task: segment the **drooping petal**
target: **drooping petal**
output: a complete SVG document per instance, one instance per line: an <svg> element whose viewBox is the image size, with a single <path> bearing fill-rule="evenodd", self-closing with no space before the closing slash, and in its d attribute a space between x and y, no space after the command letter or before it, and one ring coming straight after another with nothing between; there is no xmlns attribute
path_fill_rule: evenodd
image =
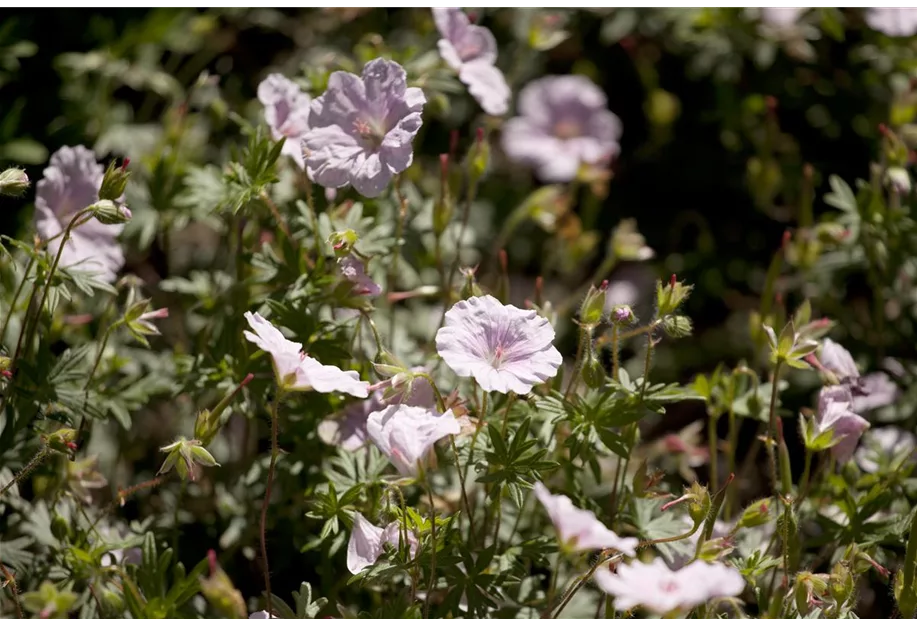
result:
<svg viewBox="0 0 917 627"><path fill-rule="evenodd" d="M258 313L245 312L244 317L254 332L243 331L244 336L250 341L263 350L271 354L282 353L289 353L298 354L302 348L301 344L287 339L277 328Z"/></svg>
<svg viewBox="0 0 917 627"><path fill-rule="evenodd" d="M418 471L418 464L422 464L427 454L438 440L448 435L456 435L461 431L461 426L450 410L440 415L423 408L403 405L395 405L383 410L371 413L367 420L367 431L370 438L398 469L400 473L406 476L415 476Z"/></svg>
<svg viewBox="0 0 917 627"><path fill-rule="evenodd" d="M503 115L507 112L511 92L501 71L486 61L475 61L464 64L459 72L459 79L468 86L469 92L481 106L486 113L497 116Z"/></svg>
<svg viewBox="0 0 917 627"><path fill-rule="evenodd" d="M352 529L347 550L347 568L352 574L357 574L376 563L384 550L383 543L383 529L370 523L361 513L357 512L354 516Z"/></svg>
<svg viewBox="0 0 917 627"><path fill-rule="evenodd" d="M823 366L830 370L840 378L853 377L859 377L859 371L851 354L844 347L828 338L824 339L820 356L820 360Z"/></svg>
<svg viewBox="0 0 917 627"><path fill-rule="evenodd" d="M259 101L265 106L265 119L275 140L284 139L283 153L292 157L300 167L304 167L301 142L309 128L308 120L310 115L311 98L294 83L280 74L270 74L259 84L257 92Z"/></svg>
<svg viewBox="0 0 917 627"><path fill-rule="evenodd" d="M572 549L576 550L615 549L628 556L634 556L639 542L637 538L622 538L598 521L593 512L576 508L566 495L553 495L539 482L534 485L534 493L546 510L553 523L562 542Z"/></svg>
<svg viewBox="0 0 917 627"><path fill-rule="evenodd" d="M871 28L892 37L908 37L917 34L917 8L868 8L866 12L866 21Z"/></svg>

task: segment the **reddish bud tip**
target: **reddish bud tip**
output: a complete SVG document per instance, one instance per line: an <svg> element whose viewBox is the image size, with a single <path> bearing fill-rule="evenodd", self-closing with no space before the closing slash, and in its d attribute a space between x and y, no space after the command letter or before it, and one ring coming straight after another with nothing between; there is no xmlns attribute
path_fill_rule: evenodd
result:
<svg viewBox="0 0 917 627"><path fill-rule="evenodd" d="M670 278L670 283L669 281L670 287L674 288L675 285L677 280L676 275L677 274L672 274Z"/></svg>
<svg viewBox="0 0 917 627"><path fill-rule="evenodd" d="M458 146L459 138L459 131L455 129L450 132L450 137L449 154L455 156Z"/></svg>
<svg viewBox="0 0 917 627"><path fill-rule="evenodd" d="M480 144L484 141L484 128L479 126L476 130L476 142Z"/></svg>
<svg viewBox="0 0 917 627"><path fill-rule="evenodd" d="M505 249L500 249L498 253L500 265L505 274L508 270L508 257Z"/></svg>
<svg viewBox="0 0 917 627"><path fill-rule="evenodd" d="M209 549L207 555L208 563L210 571L211 577L216 573L218 566L216 553L213 549Z"/></svg>
<svg viewBox="0 0 917 627"><path fill-rule="evenodd" d="M78 445L74 442L68 442L65 444L67 448L73 451L77 451Z"/></svg>
<svg viewBox="0 0 917 627"><path fill-rule="evenodd" d="M607 280L603 280L599 287L599 291L604 291L608 289L609 281Z"/></svg>
<svg viewBox="0 0 917 627"><path fill-rule="evenodd" d="M777 98L769 95L765 97L765 103L769 111L772 113L775 111L778 106L779 102Z"/></svg>
<svg viewBox="0 0 917 627"><path fill-rule="evenodd" d="M886 136L888 135L889 131L888 127L883 123L879 123L878 129L881 135Z"/></svg>
<svg viewBox="0 0 917 627"><path fill-rule="evenodd" d="M775 416L776 427L778 439L780 442L784 442L784 438L782 420L779 416Z"/></svg>
<svg viewBox="0 0 917 627"><path fill-rule="evenodd" d="M803 168L803 174L807 181L811 181L813 177L814 173L814 167L810 164L806 163Z"/></svg>
<svg viewBox="0 0 917 627"><path fill-rule="evenodd" d="M791 240L792 236L790 229L786 229L783 234L781 244L781 248L784 249L787 247Z"/></svg>
<svg viewBox="0 0 917 627"><path fill-rule="evenodd" d="M470 23L475 23L478 19L478 15L477 13L472 11L467 13L467 17Z"/></svg>
<svg viewBox="0 0 917 627"><path fill-rule="evenodd" d="M449 162L449 154L445 153L439 155L440 160L440 164L442 176L445 177L447 174Z"/></svg>
<svg viewBox="0 0 917 627"><path fill-rule="evenodd" d="M339 250L345 247L345 243L344 241L340 241L332 245L333 249L335 250Z"/></svg>
<svg viewBox="0 0 917 627"><path fill-rule="evenodd" d="M8 379L12 379L13 373L9 370L4 370L0 371L0 376L2 376Z"/></svg>
<svg viewBox="0 0 917 627"><path fill-rule="evenodd" d="M254 374L250 373L248 373L240 384L240 387L246 386L249 383L254 379Z"/></svg>
<svg viewBox="0 0 917 627"><path fill-rule="evenodd" d="M125 157L122 162L122 163L121 167L122 171L126 171L131 161L130 157Z"/></svg>

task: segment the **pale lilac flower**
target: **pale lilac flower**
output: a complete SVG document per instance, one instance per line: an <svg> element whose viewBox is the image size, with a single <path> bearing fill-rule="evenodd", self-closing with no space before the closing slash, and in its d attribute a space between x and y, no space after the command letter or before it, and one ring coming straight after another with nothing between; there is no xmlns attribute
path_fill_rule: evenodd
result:
<svg viewBox="0 0 917 627"><path fill-rule="evenodd" d="M277 619L278 617L273 615L269 615L266 611L262 610L263 611L258 611L250 614L249 619Z"/></svg>
<svg viewBox="0 0 917 627"><path fill-rule="evenodd" d="M352 294L362 296L375 297L381 294L381 287L372 280L365 272L365 265L355 255L349 254L338 261L343 277L353 284Z"/></svg>
<svg viewBox="0 0 917 627"><path fill-rule="evenodd" d="M619 564L614 574L602 567L595 574L595 581L603 591L614 597L614 606L619 612L640 606L656 614L664 615L675 610L687 611L714 598L736 596L742 593L746 584L740 572L733 567L720 563L713 563L697 560L679 570L671 571L661 557L649 563L635 561L628 564Z"/></svg>
<svg viewBox="0 0 917 627"><path fill-rule="evenodd" d="M160 333L158 329L150 320L167 318L169 314L168 308L160 308L160 309L149 311L142 314L137 318L136 323L146 329L150 334L159 335Z"/></svg>
<svg viewBox="0 0 917 627"><path fill-rule="evenodd" d="M560 354L552 343L556 334L549 321L532 310L523 310L511 305L504 305L492 296L486 295L458 302L445 314L445 324L436 334L437 352L451 369L461 377L473 376L484 391L529 393L534 385L542 383L555 375L562 360Z"/></svg>
<svg viewBox="0 0 917 627"><path fill-rule="evenodd" d="M305 165L310 179L323 186L337 188L350 184L361 194L368 197L378 196L388 185L394 175L407 169L413 161L412 141L422 125L422 113L425 97L421 89L407 87L405 71L398 63L380 58L366 64L360 77L350 73L338 71L331 74L326 92L312 102L309 120L310 129L303 139Z"/></svg>
<svg viewBox="0 0 917 627"><path fill-rule="evenodd" d="M567 549L578 551L601 549L614 549L628 556L634 556L639 542L638 538L621 538L598 520L593 512L576 508L566 495L552 495L540 481L534 485L534 493L545 508L555 527L560 541Z"/></svg>
<svg viewBox="0 0 917 627"><path fill-rule="evenodd" d="M309 116L312 99L300 89L298 85L280 74L275 73L267 76L259 85L257 89L258 99L264 107L264 117L275 140L285 139L281 153L292 157L300 168L304 168L304 161L302 151L302 141L309 128Z"/></svg>
<svg viewBox="0 0 917 627"><path fill-rule="evenodd" d="M866 12L866 21L871 28L892 37L905 37L917 34L917 8L869 8Z"/></svg>
<svg viewBox="0 0 917 627"><path fill-rule="evenodd" d="M862 435L869 427L869 422L854 412L851 407L852 398L849 390L841 385L824 387L819 394L816 421L816 426L818 434L832 431L834 439L841 438L831 449L832 455L842 464L847 462L853 454Z"/></svg>
<svg viewBox="0 0 917 627"><path fill-rule="evenodd" d="M438 42L440 54L444 61L458 73L459 78L468 88L470 93L486 113L499 116L506 113L511 92L503 74L495 65L497 54L497 46L495 38L489 29L472 24L466 14L460 8L432 8L435 23L442 37Z"/></svg>
<svg viewBox="0 0 917 627"><path fill-rule="evenodd" d="M390 460L403 476L416 476L418 472L418 465L423 463L426 457L437 441L448 435L459 435L462 426L450 410L440 415L423 408L404 405L394 405L385 409L371 413L367 420L367 430L369 438Z"/></svg>
<svg viewBox="0 0 917 627"><path fill-rule="evenodd" d="M402 535L400 526L398 522L392 522L384 528L378 527L370 523L360 512L354 514L352 531L347 550L347 568L352 574L357 574L375 564L383 553L386 544L401 546ZM414 532L409 530L407 534L411 557L416 556L419 544Z"/></svg>
<svg viewBox="0 0 917 627"><path fill-rule="evenodd" d="M896 467L908 458L914 458L917 453L917 439L915 435L897 427L890 426L871 430L864 435L862 445L855 451L855 460L857 464L864 472L871 473L877 472L882 468L888 469Z"/></svg>
<svg viewBox="0 0 917 627"><path fill-rule="evenodd" d="M243 331L245 337L267 353L271 354L276 377L279 386L289 391L301 391L314 390L321 393L340 392L363 398L367 397L369 384L360 380L357 371L343 371L334 366L327 366L302 353L302 344L286 339L280 331L259 314L246 312L244 316L255 333Z"/></svg>
<svg viewBox="0 0 917 627"><path fill-rule="evenodd" d="M790 29L795 26L799 19L808 9L804 8L778 7L765 7L760 9L760 15L762 22L779 31Z"/></svg>
<svg viewBox="0 0 917 627"><path fill-rule="evenodd" d="M327 444L340 447L348 451L353 451L362 447L369 440L366 427L368 416L389 406L401 404L430 409L434 408L436 404L432 387L426 378L415 377L409 395L402 385L400 390L396 388L393 393L386 394L386 390L379 388L366 400L353 403L343 410L341 415L323 420L318 427L319 437Z"/></svg>
<svg viewBox="0 0 917 627"><path fill-rule="evenodd" d="M100 200L98 194L104 174L102 166L96 162L95 153L83 146L61 148L51 156L49 167L44 170L43 177L36 185L35 214L35 227L40 237L48 242L48 251L54 257L59 251L63 232L76 214ZM118 239L123 229L123 224L103 224L94 217L72 230L61 256L61 267L95 272L99 279L111 283L124 263L124 255Z"/></svg>
<svg viewBox="0 0 917 627"><path fill-rule="evenodd" d="M851 354L844 347L826 337L823 342L820 357L821 364L830 371L840 380L840 384L849 390L851 407L855 413L861 413L891 404L895 401L898 393L897 387L886 373L882 372L871 373L861 377L857 366Z"/></svg>
<svg viewBox="0 0 917 627"><path fill-rule="evenodd" d="M599 87L582 75L546 76L529 84L521 90L518 105L520 116L511 119L504 125L502 139L504 151L511 160L532 165L542 180L564 182L574 179L581 164L594 164L608 160L618 154L621 125L619 118L607 109L606 97Z"/></svg>

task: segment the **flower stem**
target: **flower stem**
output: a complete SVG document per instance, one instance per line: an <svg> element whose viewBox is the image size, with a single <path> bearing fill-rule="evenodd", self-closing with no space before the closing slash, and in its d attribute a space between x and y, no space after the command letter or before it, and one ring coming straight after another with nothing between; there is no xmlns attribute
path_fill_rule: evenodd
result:
<svg viewBox="0 0 917 627"><path fill-rule="evenodd" d="M305 182L305 187L307 199L307 205L311 227L313 234L316 258L315 262L315 266L321 268L324 262L324 256L322 253L322 244L317 217L317 214L314 199L313 184L306 174L303 178Z"/></svg>
<svg viewBox="0 0 917 627"><path fill-rule="evenodd" d="M444 291L444 315L450 304L452 287L455 276L461 261L461 246L468 225L471 207L477 193L477 182L475 177L471 177L471 183L467 192L464 205L461 224L456 244L455 255L452 261ZM439 325L442 326L442 319Z"/></svg>
<svg viewBox="0 0 917 627"><path fill-rule="evenodd" d="M289 227L286 221L281 214L278 208L269 196L266 191L262 191L260 198L269 209L271 212L277 224L281 229L288 240L292 243L294 241Z"/></svg>
<svg viewBox="0 0 917 627"><path fill-rule="evenodd" d="M618 380L619 370L619 330L617 325L612 326L612 378L616 381Z"/></svg>
<svg viewBox="0 0 917 627"><path fill-rule="evenodd" d="M19 283L15 292L10 302L9 308L3 322L2 327L0 327L0 342L4 341L9 323L17 302L19 298L30 273L36 261L36 257L32 255L23 275L22 279Z"/></svg>
<svg viewBox="0 0 917 627"><path fill-rule="evenodd" d="M430 575L428 583L426 598L424 604L424 612L423 614L425 619L429 617L429 613L430 603L436 581L436 514L432 487L428 477L426 477L425 482L429 500L431 521L431 556Z"/></svg>
<svg viewBox="0 0 917 627"><path fill-rule="evenodd" d="M799 499L800 503L805 497L808 494L811 468L813 453L808 447L806 447L803 473L800 482L800 486L801 494Z"/></svg>
<svg viewBox="0 0 917 627"><path fill-rule="evenodd" d="M27 464L4 486L0 490L0 497L14 485L15 485L24 479L40 465L44 459L48 457L53 450L43 444L41 447Z"/></svg>
<svg viewBox="0 0 917 627"><path fill-rule="evenodd" d="M386 283L387 294L392 294L395 290L395 282L397 278L398 265L401 254L403 234L408 211L408 205L407 200L401 189L402 179L399 174L395 184L395 190L399 203L398 219L396 223L395 240L392 257L388 272ZM395 305L392 303L389 322L389 341L392 342L395 330Z"/></svg>
<svg viewBox="0 0 917 627"><path fill-rule="evenodd" d="M780 485L778 480L776 456L777 433L776 420L776 403L778 395L779 377L783 361L777 361L773 372L771 396L770 400L769 411L768 450L769 464L775 499L779 500L779 493Z"/></svg>
<svg viewBox="0 0 917 627"><path fill-rule="evenodd" d="M18 594L18 589L16 581L13 575L1 561L0 563L0 573L2 573L5 578L10 591L13 602L16 610L17 619L24 619L23 613Z"/></svg>
<svg viewBox="0 0 917 627"><path fill-rule="evenodd" d="M729 378L729 383L727 399L728 407L728 432L727 436L728 446L727 471L729 475L735 475L736 465L736 451L738 444L738 434L736 416L734 408L735 394L735 374ZM725 518L730 521L735 498L735 486L738 482L731 482L727 488L727 496L725 504Z"/></svg>
<svg viewBox="0 0 917 627"><path fill-rule="evenodd" d="M717 432L717 428L718 416L713 412L708 415L708 438L709 454L710 476L709 480L710 486L710 490L714 493L718 491L718 452L717 445L718 441Z"/></svg>
<svg viewBox="0 0 917 627"><path fill-rule="evenodd" d="M266 595L267 612L269 616L273 615L273 603L270 582L270 573L266 542L266 526L267 512L270 501L276 461L279 453L278 438L278 407L282 394L278 391L271 408L271 454L264 499L261 510L260 523L260 539Z"/></svg>
<svg viewBox="0 0 917 627"><path fill-rule="evenodd" d="M439 412L445 412L445 402L442 395L430 374L423 372L418 372L416 375L427 380L429 383L433 391L436 398L437 408Z"/></svg>
<svg viewBox="0 0 917 627"><path fill-rule="evenodd" d="M87 424L91 425L91 419L87 420L87 414L86 409L90 392L89 388L100 363L111 334L118 326L119 326L117 323L107 327L104 333L95 359L92 367L86 379L84 387L84 394L83 409L77 431L75 441L79 447L82 442L82 437Z"/></svg>
<svg viewBox="0 0 917 627"><path fill-rule="evenodd" d="M573 371L564 394L565 399L569 396L575 385L579 377L582 366L582 361L586 343L591 341L591 332L581 328L579 338L576 356L575 358Z"/></svg>

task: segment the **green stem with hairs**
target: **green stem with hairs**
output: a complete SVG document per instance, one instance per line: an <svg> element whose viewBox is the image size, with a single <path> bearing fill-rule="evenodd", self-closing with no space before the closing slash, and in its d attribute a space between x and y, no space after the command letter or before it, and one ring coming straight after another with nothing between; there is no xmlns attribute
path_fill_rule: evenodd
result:
<svg viewBox="0 0 917 627"><path fill-rule="evenodd" d="M0 497L13 486L17 484L25 478L32 472L50 455L53 450L43 444L38 451L28 463L4 486L0 490Z"/></svg>
<svg viewBox="0 0 917 627"><path fill-rule="evenodd" d="M36 257L32 255L21 280L18 285L16 290L11 300L9 309L0 328L0 343L5 339L7 329L16 304L19 298L30 273L35 263Z"/></svg>
<svg viewBox="0 0 917 627"><path fill-rule="evenodd" d="M278 408L282 393L279 389L271 406L271 454L264 499L262 505L260 519L260 539L267 605L267 612L269 616L273 615L273 601L271 591L270 574L266 540L266 527L267 513L270 501L276 463L279 454L278 435Z"/></svg>

